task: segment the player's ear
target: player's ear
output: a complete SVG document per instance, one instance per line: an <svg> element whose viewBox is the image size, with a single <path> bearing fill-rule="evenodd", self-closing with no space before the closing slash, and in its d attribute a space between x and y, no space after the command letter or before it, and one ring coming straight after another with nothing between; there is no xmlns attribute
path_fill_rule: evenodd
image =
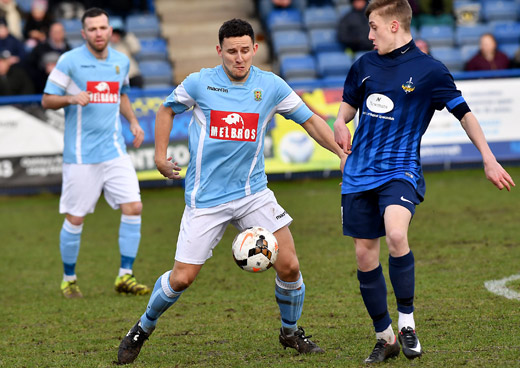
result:
<svg viewBox="0 0 520 368"><path fill-rule="evenodd" d="M400 24L399 21L395 20L394 19L391 23L391 28L392 32L396 33L399 29L400 28Z"/></svg>
<svg viewBox="0 0 520 368"><path fill-rule="evenodd" d="M217 44L216 49L219 56L222 56L222 50L219 44L218 46Z"/></svg>

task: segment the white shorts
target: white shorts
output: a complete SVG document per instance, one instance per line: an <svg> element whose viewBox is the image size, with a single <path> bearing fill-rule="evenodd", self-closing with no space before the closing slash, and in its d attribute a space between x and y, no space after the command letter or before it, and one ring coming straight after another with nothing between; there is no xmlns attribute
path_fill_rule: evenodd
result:
<svg viewBox="0 0 520 368"><path fill-rule="evenodd" d="M60 200L60 213L64 213L82 217L89 213L93 213L97 202L103 190L107 202L113 209L117 209L121 203L141 202L139 184L135 170L129 156L123 156L108 161L96 164L63 164L63 173L62 192Z"/></svg>
<svg viewBox="0 0 520 368"><path fill-rule="evenodd" d="M249 196L210 208L193 208L186 206L183 215L177 245L175 260L181 262L191 264L204 264L212 255L212 251L221 239L227 227L231 223L240 231L253 226L261 226L272 232L276 231L292 222L292 218L277 202L273 192L269 188Z"/></svg>

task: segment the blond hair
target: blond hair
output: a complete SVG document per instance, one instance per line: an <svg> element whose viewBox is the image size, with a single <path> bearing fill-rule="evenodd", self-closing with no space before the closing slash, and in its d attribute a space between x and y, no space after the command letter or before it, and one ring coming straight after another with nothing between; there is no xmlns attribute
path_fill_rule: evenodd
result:
<svg viewBox="0 0 520 368"><path fill-rule="evenodd" d="M397 19L405 31L410 31L411 22L412 16L412 10L408 0L371 0L368 5L365 12L366 17L369 18L371 13L377 11L380 16L387 18L393 18Z"/></svg>

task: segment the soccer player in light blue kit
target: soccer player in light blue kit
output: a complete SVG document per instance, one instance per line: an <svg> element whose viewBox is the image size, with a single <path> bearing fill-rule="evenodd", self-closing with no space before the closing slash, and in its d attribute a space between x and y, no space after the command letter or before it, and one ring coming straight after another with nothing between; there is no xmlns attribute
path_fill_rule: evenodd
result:
<svg viewBox="0 0 520 368"><path fill-rule="evenodd" d="M295 348L299 353L318 353L323 352L297 324L302 312L305 288L289 225L292 221L290 215L278 204L274 195L267 187L263 151L267 125L277 112L301 125L319 144L337 154L343 167L346 155L334 141L333 133L324 120L312 113L297 94L278 76L252 66L252 60L258 48L251 25L246 21L234 19L224 23L220 29L217 51L222 60L222 65L191 74L167 98L157 112L155 137L156 141L155 162L160 173L169 179L179 179L180 166L166 155L174 116L193 107L193 119L189 126L190 159L185 181L185 197L186 205L181 223L173 269L158 278L145 312L120 343L117 360L122 364L131 363L136 359L143 344L153 331L161 314L178 300L184 290L190 286L222 237L228 225L232 224L240 231L258 224L274 233L279 243L279 255L273 267L276 271L275 292L281 315L280 343L285 347Z"/></svg>
<svg viewBox="0 0 520 368"><path fill-rule="evenodd" d="M414 309L414 257L409 247L407 236L408 228L416 207L424 198L425 188L419 153L421 138L428 126L435 110L446 108L460 121L468 136L482 155L486 177L498 188L510 190L514 183L509 175L496 160L486 141L480 125L455 85L452 76L443 64L424 54L416 47L410 32L412 11L407 0L372 0L366 10L370 28L369 38L377 50L369 52L355 62L346 78L342 101L334 128L336 142L347 152L351 152L345 166L342 184L342 208L343 232L354 239L361 295L375 328L377 343L365 363L377 363L398 355L401 347L405 356L410 360L422 356L423 350L415 332ZM385 236L389 249L389 275L396 299L398 312L398 340L393 331L387 305L387 289L380 262L380 237ZM359 123L352 142L346 123L353 119L359 110Z"/></svg>
<svg viewBox="0 0 520 368"><path fill-rule="evenodd" d="M109 205L114 209L121 208L122 213L119 231L119 245L121 256L120 270L115 282L115 290L120 293L139 295L150 294L150 288L137 282L133 274L133 264L139 248L142 204L136 172L127 154L121 130L120 113L130 122L130 129L135 137L133 145L139 148L144 138L144 133L132 109L127 93L129 86L128 72L129 60L125 55L107 47L112 30L107 13L98 7L86 10L82 18L82 36L86 40L85 44L62 55L47 81L42 100L42 107L52 109L65 108L65 121L62 194L60 200L60 213L66 213L60 236L60 248L64 269L64 275L61 287L63 295L68 298L82 298L75 271L84 219L87 214L93 212L102 190Z"/></svg>

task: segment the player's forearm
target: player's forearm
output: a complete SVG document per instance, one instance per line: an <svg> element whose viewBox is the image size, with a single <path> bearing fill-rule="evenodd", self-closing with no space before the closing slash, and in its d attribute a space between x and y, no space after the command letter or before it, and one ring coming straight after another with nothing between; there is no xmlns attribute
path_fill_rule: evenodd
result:
<svg viewBox="0 0 520 368"><path fill-rule="evenodd" d="M120 98L121 98L120 109L121 114L128 120L130 124L138 123L138 121L132 108L131 103L129 98L127 94L122 94Z"/></svg>
<svg viewBox="0 0 520 368"><path fill-rule="evenodd" d="M344 153L340 146L334 141L334 136L332 131L326 122L317 115L313 115L310 119L305 122L302 126L313 139L319 144L323 147L334 153L340 157L344 156Z"/></svg>
<svg viewBox="0 0 520 368"><path fill-rule="evenodd" d="M73 103L72 102L72 96L68 95L63 96L57 95L47 94L43 94L41 104L43 108L48 109L52 109L54 110L62 108L68 106Z"/></svg>
<svg viewBox="0 0 520 368"><path fill-rule="evenodd" d="M461 119L461 124L467 135L475 146L479 151L481 153L484 164L491 161L492 162L497 161L489 146L486 140L485 136L481 127L473 113L469 112Z"/></svg>
<svg viewBox="0 0 520 368"><path fill-rule="evenodd" d="M344 102L341 102L338 113L336 121L345 124L349 123L354 117L357 111L355 108L348 104Z"/></svg>
<svg viewBox="0 0 520 368"><path fill-rule="evenodd" d="M155 130L155 162L161 161L166 159L169 140L171 129L172 131L174 113L171 108L161 105L156 115Z"/></svg>

